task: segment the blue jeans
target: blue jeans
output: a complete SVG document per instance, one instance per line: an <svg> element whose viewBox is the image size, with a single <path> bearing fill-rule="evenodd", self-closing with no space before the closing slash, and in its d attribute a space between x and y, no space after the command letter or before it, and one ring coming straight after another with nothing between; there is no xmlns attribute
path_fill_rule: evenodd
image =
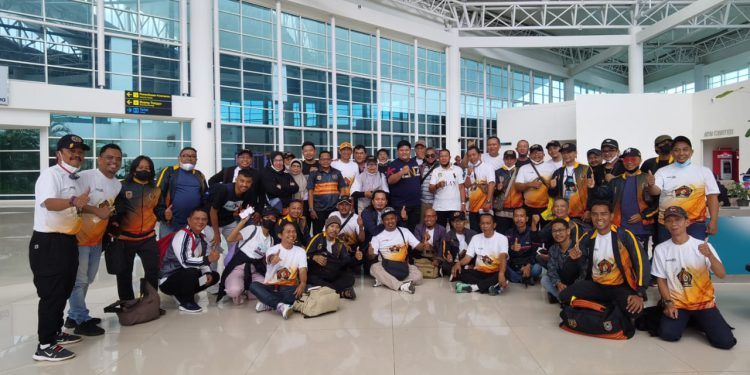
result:
<svg viewBox="0 0 750 375"><path fill-rule="evenodd" d="M249 289L258 299L262 303L272 308L276 308L279 303L282 303L291 305L295 300L295 291L298 286L268 285L258 282L254 282L250 285Z"/></svg>
<svg viewBox="0 0 750 375"><path fill-rule="evenodd" d="M507 266L506 271L506 275L509 281L515 283L521 283L523 278L521 272L518 272ZM538 278L541 274L543 269L541 265L537 264L533 264L531 268L531 272L530 276L533 278Z"/></svg>
<svg viewBox="0 0 750 375"><path fill-rule="evenodd" d="M553 295L559 302L559 292L557 288L553 283L549 276L546 273L541 279L541 284L544 289L550 294Z"/></svg>
<svg viewBox="0 0 750 375"><path fill-rule="evenodd" d="M696 222L689 225L687 229L687 233L691 236L697 239L702 240L706 239L706 233L707 227L706 222ZM658 244L671 239L671 235L665 226L661 224L657 224L657 239L656 244Z"/></svg>
<svg viewBox="0 0 750 375"><path fill-rule="evenodd" d="M78 246L78 268L74 287L69 299L69 304L68 317L74 320L79 324L91 319L85 301L88 287L94 280L97 274L102 252L102 244L94 246Z"/></svg>

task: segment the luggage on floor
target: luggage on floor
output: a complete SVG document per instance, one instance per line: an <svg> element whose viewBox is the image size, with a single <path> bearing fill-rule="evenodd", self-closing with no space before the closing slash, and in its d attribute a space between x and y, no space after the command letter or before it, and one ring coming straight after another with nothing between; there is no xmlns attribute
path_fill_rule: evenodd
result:
<svg viewBox="0 0 750 375"><path fill-rule="evenodd" d="M148 283L145 278L141 278L141 296L133 300L122 301L120 300L104 308L104 313L117 313L119 321L122 326L129 326L147 322L158 319L160 315L160 298L158 293L155 288Z"/></svg>
<svg viewBox="0 0 750 375"><path fill-rule="evenodd" d="M433 265L432 260L425 258L414 259L414 265L419 269L422 274L423 278L428 279L434 279L439 277L438 267Z"/></svg>
<svg viewBox="0 0 750 375"><path fill-rule="evenodd" d="M570 303L564 305L560 314L561 319L560 328L567 331L575 333L594 337L619 340L626 340L630 338L634 335L635 331L629 319L614 305L604 305L594 302L586 300L573 298Z"/></svg>
<svg viewBox="0 0 750 375"><path fill-rule="evenodd" d="M312 287L293 303L293 310L300 313L306 318L310 318L337 311L340 303L340 296L332 289L328 287Z"/></svg>

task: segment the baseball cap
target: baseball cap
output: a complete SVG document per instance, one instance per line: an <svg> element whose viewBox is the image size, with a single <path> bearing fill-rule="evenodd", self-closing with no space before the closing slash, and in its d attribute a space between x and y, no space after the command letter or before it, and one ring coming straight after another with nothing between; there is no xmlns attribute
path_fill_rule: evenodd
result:
<svg viewBox="0 0 750 375"><path fill-rule="evenodd" d="M600 149L601 147L602 149L606 147L612 148L619 149L619 145L617 141L613 139L608 138L603 141L602 142Z"/></svg>
<svg viewBox="0 0 750 375"><path fill-rule="evenodd" d="M268 216L272 215L278 217L279 215L279 211L273 207L271 206L267 206L263 209L262 214L264 216Z"/></svg>
<svg viewBox="0 0 750 375"><path fill-rule="evenodd" d="M283 156L284 159L291 158L295 158L296 156L291 152L284 152L282 156Z"/></svg>
<svg viewBox="0 0 750 375"><path fill-rule="evenodd" d="M414 146L415 148L419 146L426 147L426 144L424 140L417 140Z"/></svg>
<svg viewBox="0 0 750 375"><path fill-rule="evenodd" d="M544 148L539 144L534 144L529 148L529 152L540 151L544 152Z"/></svg>
<svg viewBox="0 0 750 375"><path fill-rule="evenodd" d="M635 148L628 148L623 152L622 156L623 158L626 157L641 157L641 154L639 150Z"/></svg>
<svg viewBox="0 0 750 375"><path fill-rule="evenodd" d="M670 216L679 216L686 219L688 218L686 211L682 208L678 206L669 206L664 212L664 218L666 218Z"/></svg>
<svg viewBox="0 0 750 375"><path fill-rule="evenodd" d="M459 211L455 211L451 216L451 221L458 220L462 220L462 221L466 220L465 214L463 212Z"/></svg>
<svg viewBox="0 0 750 375"><path fill-rule="evenodd" d="M82 138L74 134L67 134L58 140L57 146L57 150L68 149L81 148L85 151L89 151L90 147L84 143Z"/></svg>
<svg viewBox="0 0 750 375"><path fill-rule="evenodd" d="M577 148L575 144L571 143L563 143L560 149L561 152L576 152L577 150Z"/></svg>
<svg viewBox="0 0 750 375"><path fill-rule="evenodd" d="M381 220L385 218L388 215L393 215L398 216L398 215L395 209L391 207L386 207L382 210L381 215Z"/></svg>
<svg viewBox="0 0 750 375"><path fill-rule="evenodd" d="M602 154L601 150L594 148L591 149L587 151L587 156L589 156L593 154L599 156L603 155Z"/></svg>
<svg viewBox="0 0 750 375"><path fill-rule="evenodd" d="M689 138L688 138L684 136L678 136L673 139L673 145L679 142L685 143L689 145L692 149L692 144Z"/></svg>
<svg viewBox="0 0 750 375"><path fill-rule="evenodd" d="M341 225L341 220L336 216L331 215L325 220L324 227L325 228L332 224L338 224L340 227Z"/></svg>
<svg viewBox="0 0 750 375"><path fill-rule="evenodd" d="M659 135L655 140L654 144L657 145L666 141L672 141L672 137L668 135Z"/></svg>
<svg viewBox="0 0 750 375"><path fill-rule="evenodd" d="M339 149L350 148L350 149L353 148L351 143L349 142L344 142L340 144Z"/></svg>
<svg viewBox="0 0 750 375"><path fill-rule="evenodd" d="M352 199L349 197L342 197L338 200L337 204L345 203L352 204Z"/></svg>
<svg viewBox="0 0 750 375"><path fill-rule="evenodd" d="M517 158L516 153L514 150L506 150L503 154L503 158L506 159L515 159Z"/></svg>
<svg viewBox="0 0 750 375"><path fill-rule="evenodd" d="M556 140L551 140L553 141L549 141L546 145L546 148L552 147L552 146L560 148L561 146L560 142Z"/></svg>

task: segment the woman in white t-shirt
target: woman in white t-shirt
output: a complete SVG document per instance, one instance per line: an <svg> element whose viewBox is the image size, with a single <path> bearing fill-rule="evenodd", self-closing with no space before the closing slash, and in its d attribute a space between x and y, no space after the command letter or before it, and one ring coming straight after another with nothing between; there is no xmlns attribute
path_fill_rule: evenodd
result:
<svg viewBox="0 0 750 375"><path fill-rule="evenodd" d="M292 313L292 303L305 292L307 283L307 257L304 249L294 245L297 235L297 231L295 225L289 222L283 222L279 236L282 242L270 248L266 254L266 274L263 282L253 282L250 286L250 291L260 300L256 305L256 311L261 312L275 309L286 320Z"/></svg>

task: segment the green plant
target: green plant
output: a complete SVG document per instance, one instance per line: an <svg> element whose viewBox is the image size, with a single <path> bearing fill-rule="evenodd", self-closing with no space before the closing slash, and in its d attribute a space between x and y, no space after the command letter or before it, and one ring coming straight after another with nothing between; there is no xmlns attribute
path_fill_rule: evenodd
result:
<svg viewBox="0 0 750 375"><path fill-rule="evenodd" d="M749 200L750 199L750 195L748 192L741 183L739 183L735 182L728 190L728 195L731 197L735 197L739 199Z"/></svg>

